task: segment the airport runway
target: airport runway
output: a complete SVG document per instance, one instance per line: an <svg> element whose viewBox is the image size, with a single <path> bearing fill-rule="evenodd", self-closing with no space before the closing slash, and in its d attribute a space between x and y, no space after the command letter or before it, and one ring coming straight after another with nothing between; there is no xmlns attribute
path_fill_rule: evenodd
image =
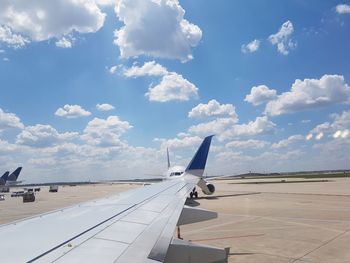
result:
<svg viewBox="0 0 350 263"><path fill-rule="evenodd" d="M235 180L215 181L216 191L213 196L202 196L191 204L219 212L219 217L213 220L180 227L183 238L195 242L217 246L218 247L231 247L229 262L350 262L350 178L335 178L325 182L302 182L286 183L243 184L236 183L253 182L255 180ZM48 188L42 188L40 193L37 193L37 202L23 204L21 198L12 198L8 196L5 201L0 202L0 223L10 222L22 218L64 207L81 202L110 195L140 186L127 184L115 185L100 184L69 187L61 187L58 193L48 193ZM263 180L266 182L271 181L280 181L280 179Z"/></svg>

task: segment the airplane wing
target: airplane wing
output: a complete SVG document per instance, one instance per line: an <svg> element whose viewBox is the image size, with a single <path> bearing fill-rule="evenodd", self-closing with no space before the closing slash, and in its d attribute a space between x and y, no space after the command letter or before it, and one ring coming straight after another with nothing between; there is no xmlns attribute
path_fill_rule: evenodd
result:
<svg viewBox="0 0 350 263"><path fill-rule="evenodd" d="M111 197L92 201L0 226L0 234L6 240L0 247L1 261L6 262L142 262L199 262L227 262L227 254L225 250L202 245L198 245L174 238L175 226L214 218L216 213L209 211L183 206L187 197L200 179L189 170L183 177L170 180L127 192ZM202 144L210 144L211 137L207 137ZM202 152L197 151L198 158L202 158ZM196 166L196 174L198 174L198 169L205 168Z"/></svg>

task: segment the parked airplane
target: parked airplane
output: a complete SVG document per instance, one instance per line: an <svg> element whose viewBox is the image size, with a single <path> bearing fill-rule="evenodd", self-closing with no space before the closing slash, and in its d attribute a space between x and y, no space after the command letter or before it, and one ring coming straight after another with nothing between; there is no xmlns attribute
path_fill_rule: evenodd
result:
<svg viewBox="0 0 350 263"><path fill-rule="evenodd" d="M160 183L147 186L110 197L81 204L0 226L0 236L6 236L6 240L0 247L1 261L6 262L112 262L122 263L131 262L135 263L144 262L169 262L227 262L227 250L185 241L174 237L176 226L212 219L216 217L217 213L202 209L184 206L186 199L193 190L195 186L201 182L212 137L210 136L205 138L191 161L182 175ZM17 248L16 253L6 253L15 247Z"/></svg>
<svg viewBox="0 0 350 263"><path fill-rule="evenodd" d="M7 185L11 186L12 185L16 185L22 182L23 181L17 181L18 178L22 169L22 167L18 167L15 171L10 174L7 179L6 184Z"/></svg>
<svg viewBox="0 0 350 263"><path fill-rule="evenodd" d="M8 178L9 172L10 171L7 171L1 176L0 181L0 185L5 185Z"/></svg>
<svg viewBox="0 0 350 263"><path fill-rule="evenodd" d="M168 148L167 149L167 158L168 168L166 176L167 179L173 179L177 177L183 176L185 174L186 168L182 166L171 166ZM201 176L201 178L197 185L201 188L202 192L206 195L212 195L215 191L215 187L213 184L209 183ZM195 187L192 192L190 194L190 198L194 198L192 197L198 198L198 193ZM204 157L207 158L207 156Z"/></svg>

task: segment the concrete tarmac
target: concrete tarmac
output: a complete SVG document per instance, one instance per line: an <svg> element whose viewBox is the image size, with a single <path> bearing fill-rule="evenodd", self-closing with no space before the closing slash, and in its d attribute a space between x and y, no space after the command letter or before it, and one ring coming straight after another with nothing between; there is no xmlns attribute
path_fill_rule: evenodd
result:
<svg viewBox="0 0 350 263"><path fill-rule="evenodd" d="M350 262L350 178L338 178L323 182L290 183L287 178L287 183L255 184L236 184L244 182L235 180L215 181L217 192L211 197L202 197L196 202L200 203L200 207L219 212L219 219L185 226L181 228L184 239L191 240L195 242L221 247L231 247L229 262L340 262ZM249 183L255 180L244 180ZM262 182L262 179L254 181Z"/></svg>
<svg viewBox="0 0 350 263"><path fill-rule="evenodd" d="M219 247L230 247L231 251L228 262L350 262L350 178L333 178L325 182L291 182L288 178L286 183L278 183L281 179L220 180L214 182L216 189L214 196L205 196L201 193L198 199L191 201L192 205L219 212L219 217L214 220L188 225L181 227L181 234L184 239L203 244L207 244ZM49 193L47 187L41 187L41 192L37 193L35 203L22 203L22 198L6 196L6 200L0 202L0 223L4 223L68 206L81 202L115 194L119 192L138 187L140 185L116 184L99 184L95 185L69 186L60 187L58 193ZM254 184L255 180L264 184ZM251 184L237 184L248 182Z"/></svg>

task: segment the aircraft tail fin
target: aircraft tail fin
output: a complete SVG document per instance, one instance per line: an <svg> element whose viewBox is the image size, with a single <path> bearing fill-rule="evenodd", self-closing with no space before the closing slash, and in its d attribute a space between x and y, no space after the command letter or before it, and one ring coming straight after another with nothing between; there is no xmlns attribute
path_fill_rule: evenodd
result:
<svg viewBox="0 0 350 263"><path fill-rule="evenodd" d="M8 181L17 181L17 179L22 169L22 167L18 167L17 169L8 176Z"/></svg>
<svg viewBox="0 0 350 263"><path fill-rule="evenodd" d="M0 180L1 184L5 184L8 178L9 172L10 171L6 171L1 177Z"/></svg>
<svg viewBox="0 0 350 263"><path fill-rule="evenodd" d="M168 170L171 166L170 161L168 147L167 149L167 160Z"/></svg>
<svg viewBox="0 0 350 263"><path fill-rule="evenodd" d="M197 176L202 177L205 167L209 150L212 138L215 135L210 135L212 136L207 136L203 141L196 153L187 167L185 171L185 172L190 173Z"/></svg>

